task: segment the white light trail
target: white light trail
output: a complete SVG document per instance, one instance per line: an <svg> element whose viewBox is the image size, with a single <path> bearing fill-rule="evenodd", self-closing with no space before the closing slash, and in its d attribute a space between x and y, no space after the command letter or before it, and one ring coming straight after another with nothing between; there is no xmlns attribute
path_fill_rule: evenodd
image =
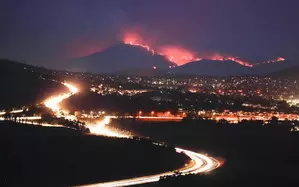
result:
<svg viewBox="0 0 299 187"><path fill-rule="evenodd" d="M198 153L183 149L179 148L175 148L177 152L182 152L188 156L192 161L189 165L183 168L178 170L182 175L191 174L195 174L207 172L217 168L220 165L218 161L210 157ZM150 183L159 181L160 177L168 175L172 175L176 173L172 172L166 172L159 174L134 178L102 183L80 186L83 187L111 187L130 186L134 185ZM114 118L114 116L105 116L103 120L98 122L95 124L87 124L87 127L90 129L91 133L99 135L114 137L123 138L130 138L131 136L123 132L120 132L114 129L108 128L107 125L111 122L111 118ZM74 86L70 84L66 83L61 83L64 85L70 90L70 93L62 94L51 98L45 101L44 105L51 109L58 115L62 108L59 105L62 101L79 92L79 90ZM44 124L41 126L54 127L60 127L58 126L54 126L51 124ZM28 122L28 124L35 124L35 122Z"/></svg>
<svg viewBox="0 0 299 187"><path fill-rule="evenodd" d="M123 138L127 138L131 137L127 134L107 127L111 120L110 119L114 117L112 116L105 116L103 120L99 121L95 124L86 124L86 126L91 130L89 131L93 134L105 136ZM52 97L48 99L44 102L45 106L49 108L54 112L55 112L56 116L59 117L61 116L61 112L62 110L64 114L65 113L67 112L63 111L59 104L64 100L78 93L79 89L75 87L75 86L65 82L61 83L69 89L69 93L62 94ZM72 115L67 115L66 113L63 117L66 119L72 120L76 120L76 117Z"/></svg>
<svg viewBox="0 0 299 187"><path fill-rule="evenodd" d="M61 111L61 108L59 104L64 100L79 92L79 89L74 86L68 83L64 82L62 84L68 88L70 92L68 93L61 94L50 98L48 99L44 102L45 106L49 108L54 112L55 112L57 116L59 116Z"/></svg>
<svg viewBox="0 0 299 187"><path fill-rule="evenodd" d="M79 89L76 87L68 83L64 82L62 84L67 87L70 91L72 95L73 95L79 92Z"/></svg>
<svg viewBox="0 0 299 187"><path fill-rule="evenodd" d="M111 137L126 138L130 138L130 136L129 135L119 131L112 129L106 126L111 122L111 118L109 116L105 116L103 120L100 121L95 124L86 124L86 126L91 130L89 131L93 134L105 136Z"/></svg>
<svg viewBox="0 0 299 187"><path fill-rule="evenodd" d="M41 116L29 116L27 117L19 117L16 119L21 120L38 120L42 119Z"/></svg>
<svg viewBox="0 0 299 187"><path fill-rule="evenodd" d="M60 128L64 128L73 129L62 125L54 124L40 123L32 121L23 121L22 124L34 125L39 126L45 127ZM3 121L6 120L2 117L0 117L0 121ZM30 116L29 119L31 118Z"/></svg>
<svg viewBox="0 0 299 187"><path fill-rule="evenodd" d="M22 109L16 109L18 110L13 110L7 113L9 113L14 114L21 113L25 110ZM3 115L7 114L6 113L5 111L1 111L0 114L0 116Z"/></svg>
<svg viewBox="0 0 299 187"><path fill-rule="evenodd" d="M177 170L183 175L192 174L196 174L208 172L215 169L220 165L218 161L212 158L206 156L202 154L197 153L187 150L179 148L175 148L177 152L182 152L188 156L192 161L188 166L183 168L184 169ZM96 184L86 185L79 186L82 187L115 187L130 186L157 182L160 180L160 177L171 175L175 174L175 172L166 172L164 173L141 177L131 178L133 179L127 179L109 182L100 183Z"/></svg>
<svg viewBox="0 0 299 187"><path fill-rule="evenodd" d="M71 96L68 92L67 94L64 94L53 97L49 99L44 102L45 106L49 108L54 112L58 113L59 112L61 108L60 109L59 103L60 103L65 99Z"/></svg>
<svg viewBox="0 0 299 187"><path fill-rule="evenodd" d="M220 166L219 162L213 158L206 156L206 155L179 148L174 149L179 153L183 153L189 157L192 161L187 166L183 168L178 170L182 175L192 174L196 174L208 172L215 169ZM144 184L158 182L162 176L166 176L175 174L175 172L167 172L159 174L128 179L120 180L109 182L100 183L88 185L83 185L79 187L115 187L128 186ZM125 138L130 138L130 136L120 131L117 131L106 126L112 121L110 119L115 116L106 116L103 120L94 125L87 125L91 132L92 133L99 135L114 137ZM161 146L161 144L157 143L153 143L154 145Z"/></svg>
<svg viewBox="0 0 299 187"><path fill-rule="evenodd" d="M20 110L14 110L9 113L21 113L25 110L21 109L18 109Z"/></svg>

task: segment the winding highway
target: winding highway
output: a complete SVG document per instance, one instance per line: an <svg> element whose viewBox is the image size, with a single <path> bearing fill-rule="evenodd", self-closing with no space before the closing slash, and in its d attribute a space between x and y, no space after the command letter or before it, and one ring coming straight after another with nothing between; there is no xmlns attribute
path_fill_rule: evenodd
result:
<svg viewBox="0 0 299 187"><path fill-rule="evenodd" d="M175 148L178 153L183 153L190 158L191 161L183 168L177 170L176 172L172 171L162 173L153 175L137 177L129 179L118 180L116 181L98 183L94 184L85 185L77 186L80 187L113 187L130 186L151 183L159 181L160 177L172 175L176 174L178 172L183 175L192 174L206 173L215 169L220 166L219 162L215 159L206 155L198 153L188 150L180 148ZM120 131L106 127L110 122L110 117L106 116L102 121L95 124L86 124L90 129L92 133L99 135L116 137L121 138L131 138L132 136ZM75 94L80 90L71 84L63 82L62 84L69 89L69 93L57 95L45 100L44 104L49 108L59 117L62 110L59 104L64 100ZM157 146L162 146L162 144L156 143L152 143ZM55 127L54 125L47 124L44 126ZM62 116L72 118L75 116ZM3 111L0 115L4 115ZM27 122L33 124L35 122Z"/></svg>
<svg viewBox="0 0 299 187"><path fill-rule="evenodd" d="M177 170L176 172L172 171L162 173L153 175L132 178L130 179L126 179L108 182L105 182L93 184L77 186L78 187L114 187L129 186L138 185L156 182L160 181L160 177L172 175L178 171L181 175L194 174L205 173L213 170L220 166L220 163L215 159L211 157L205 155L188 150L180 148L175 148L178 153L183 153L189 157L191 161L183 168ZM112 129L107 127L110 122L110 117L107 115L104 119L96 124L86 124L90 129L92 133L105 136L109 136L121 138L131 138L131 135L126 134L123 132ZM52 100L47 100L47 103L51 103L49 108L58 113L59 104L62 100L66 99L72 95L76 94L79 90L74 86L65 82L64 84L70 91L70 93L61 95L60 94L59 99L52 98ZM158 143L153 144L157 146L163 146Z"/></svg>
<svg viewBox="0 0 299 187"><path fill-rule="evenodd" d="M218 161L216 159L197 153L187 150L179 148L175 148L177 152L186 154L191 160L191 161L187 166L183 168L178 170L182 175L190 174L194 174L205 173L215 169L220 165ZM151 183L159 181L160 177L172 175L176 173L172 171L170 172L161 173L159 174L146 176L133 178L109 182L100 183L87 185L77 186L80 187L114 187L131 186L145 184Z"/></svg>

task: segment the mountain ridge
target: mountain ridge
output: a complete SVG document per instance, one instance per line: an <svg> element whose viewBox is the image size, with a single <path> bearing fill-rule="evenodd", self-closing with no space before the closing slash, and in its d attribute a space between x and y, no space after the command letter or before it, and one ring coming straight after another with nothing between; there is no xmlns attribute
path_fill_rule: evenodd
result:
<svg viewBox="0 0 299 187"><path fill-rule="evenodd" d="M174 65L173 63L168 61L164 56L154 54L154 55L142 48L125 44L120 43L113 46L104 50L104 51L100 52L87 56L71 60L68 64L69 64L69 70L76 69L80 69L89 72L109 74L123 71L127 69L133 69L131 68L142 69L146 69L155 67L161 69L167 69L169 66Z"/></svg>
<svg viewBox="0 0 299 187"><path fill-rule="evenodd" d="M130 75L134 75L134 69L136 72L136 76L140 75L139 70L145 70L149 71L153 68L160 71L159 75L163 75L160 73L164 71L166 76L169 72L172 74L183 75L196 75L219 76L235 76L258 75L268 75L291 66L287 61L278 63L271 63L256 65L252 67L247 67L233 61L229 60L222 61L218 60L209 60L205 59L198 61L190 62L181 66L176 65L164 56L158 54L154 54L142 47L121 43L115 45L100 52L87 56L70 60L68 63L68 70L73 71L79 71L106 74L122 74L126 73Z"/></svg>

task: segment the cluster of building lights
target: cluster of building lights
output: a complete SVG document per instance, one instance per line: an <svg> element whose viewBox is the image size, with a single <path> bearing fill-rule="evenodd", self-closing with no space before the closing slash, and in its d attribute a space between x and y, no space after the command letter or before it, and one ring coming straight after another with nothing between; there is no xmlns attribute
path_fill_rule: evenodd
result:
<svg viewBox="0 0 299 187"><path fill-rule="evenodd" d="M120 95L131 96L141 94L149 91L145 89L140 90L134 89L123 89L121 86L117 88L107 86L103 86L103 84L98 85L100 86L95 87L91 87L90 90L92 92L99 93L97 94L103 95L116 94Z"/></svg>
<svg viewBox="0 0 299 187"><path fill-rule="evenodd" d="M243 120L252 120L267 121L271 120L272 117L276 117L281 121L286 120L284 119L291 120L299 120L299 115L297 114L290 114L275 112L248 112L240 111L236 112L226 111L222 112L208 111L200 111L199 110L198 115L203 118L219 121L223 119L229 122L230 123L237 123Z"/></svg>

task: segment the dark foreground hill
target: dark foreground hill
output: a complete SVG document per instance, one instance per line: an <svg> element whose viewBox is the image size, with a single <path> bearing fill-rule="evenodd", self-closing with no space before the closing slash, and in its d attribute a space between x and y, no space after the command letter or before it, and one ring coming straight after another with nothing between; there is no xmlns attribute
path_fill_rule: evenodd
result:
<svg viewBox="0 0 299 187"><path fill-rule="evenodd" d="M61 85L55 82L43 78L51 71L46 69L11 61L2 59L0 62L0 82L1 86L0 99L0 109L5 109L27 105L35 104L39 103L52 94L61 91L65 91L65 88Z"/></svg>
<svg viewBox="0 0 299 187"><path fill-rule="evenodd" d="M148 140L139 140L108 138L104 137L83 135L75 131L64 129L50 128L16 124L12 122L0 122L0 130L1 134L0 139L1 153L0 157L1 171L0 186L41 186L45 187L62 186L72 186L80 184L84 184L132 177L172 170L182 167L188 160L183 154L177 154L173 148L168 148L155 146Z"/></svg>
<svg viewBox="0 0 299 187"><path fill-rule="evenodd" d="M159 185L153 185L156 187L194 187L202 186L217 187L235 187L244 186L249 187L253 186L260 187L285 186L298 186L298 179L299 175L298 171L299 163L298 159L299 155L299 136L298 132L289 132L287 122L276 124L272 122L264 126L258 121L247 121L237 124L226 124L222 122L217 123L211 120L186 120L182 122L143 122L124 120L119 120L112 123L115 127L130 131L140 135L150 137L155 139L182 146L186 146L194 150L208 154L217 158L221 161L222 166L209 174L201 176L194 176L175 178L170 178L165 180L161 180Z"/></svg>

